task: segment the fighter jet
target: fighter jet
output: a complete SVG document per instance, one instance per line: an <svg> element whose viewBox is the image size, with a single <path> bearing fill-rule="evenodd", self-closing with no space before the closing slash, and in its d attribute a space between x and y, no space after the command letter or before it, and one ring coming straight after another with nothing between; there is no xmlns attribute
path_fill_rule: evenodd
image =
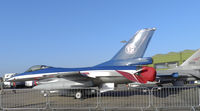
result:
<svg viewBox="0 0 200 111"><path fill-rule="evenodd" d="M157 71L157 82L158 80L160 84L169 83L171 83L176 86L183 85L186 83L184 82L191 81L200 80L200 49L198 50L190 57L183 63L179 66L175 68L167 70L165 70Z"/></svg>
<svg viewBox="0 0 200 111"><path fill-rule="evenodd" d="M27 81L34 80L37 85L32 88L37 89L49 90L53 89L76 88L99 87L101 92L105 92L107 91L114 90L114 87L118 84L124 84L133 82L146 83L149 81L154 81L156 76L156 72L154 68L145 66L141 66L144 65L151 64L153 60L149 57L143 58L145 52L151 38L156 28L149 28L147 29L143 29L138 31L121 49L112 59L108 61L92 67L76 68L61 68L45 66L45 65L34 66L29 69L23 73L16 75L9 79L9 81ZM76 92L75 97L80 99L81 92Z"/></svg>

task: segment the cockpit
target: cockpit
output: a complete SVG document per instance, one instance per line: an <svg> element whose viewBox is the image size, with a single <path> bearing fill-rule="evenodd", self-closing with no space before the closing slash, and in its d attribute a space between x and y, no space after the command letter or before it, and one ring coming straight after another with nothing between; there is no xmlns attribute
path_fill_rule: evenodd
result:
<svg viewBox="0 0 200 111"><path fill-rule="evenodd" d="M30 72L39 70L49 68L52 66L40 65L36 65L29 68L29 69L24 72Z"/></svg>

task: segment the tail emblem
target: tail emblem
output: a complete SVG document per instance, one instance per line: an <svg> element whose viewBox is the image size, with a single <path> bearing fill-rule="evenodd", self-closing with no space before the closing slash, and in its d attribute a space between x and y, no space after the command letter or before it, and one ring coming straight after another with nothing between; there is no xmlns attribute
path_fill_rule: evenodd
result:
<svg viewBox="0 0 200 111"><path fill-rule="evenodd" d="M126 46L125 51L127 54L133 54L135 51L136 46L135 46L131 44L130 44Z"/></svg>

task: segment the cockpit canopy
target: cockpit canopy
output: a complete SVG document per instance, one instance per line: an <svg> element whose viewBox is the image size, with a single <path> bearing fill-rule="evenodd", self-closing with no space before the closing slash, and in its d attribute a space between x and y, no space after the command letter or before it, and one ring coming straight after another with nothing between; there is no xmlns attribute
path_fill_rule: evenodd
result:
<svg viewBox="0 0 200 111"><path fill-rule="evenodd" d="M24 72L30 72L39 70L49 68L52 66L40 65L36 65L31 67L26 71Z"/></svg>

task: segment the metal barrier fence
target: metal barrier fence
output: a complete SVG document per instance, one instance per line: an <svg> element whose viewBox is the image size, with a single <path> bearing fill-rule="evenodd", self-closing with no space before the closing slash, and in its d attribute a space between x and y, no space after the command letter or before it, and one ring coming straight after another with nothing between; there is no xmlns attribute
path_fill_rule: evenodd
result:
<svg viewBox="0 0 200 111"><path fill-rule="evenodd" d="M1 92L1 105L2 109L46 109L47 99L47 98L42 95L40 90L21 89L14 90L12 89L6 89Z"/></svg>
<svg viewBox="0 0 200 111"><path fill-rule="evenodd" d="M87 89L67 89L59 90L58 93L52 93L50 92L48 97L50 109L93 109L97 108L98 104L98 89L94 88L89 88ZM83 95L83 98L81 99L76 99L75 96L76 92L78 94L82 93L81 94L82 97Z"/></svg>
<svg viewBox="0 0 200 111"><path fill-rule="evenodd" d="M129 109L142 108L140 109L157 108L190 108L199 107L200 101L200 91L198 87L155 87L150 89L142 87L137 87L135 88L131 88L127 89L127 88L116 89L116 90L103 93L99 93L99 89L95 88L77 89L68 89L56 90L46 91L30 89L5 89L1 91L1 97L0 101L1 109L6 110L13 109L11 110L20 109L90 109L114 109L112 108L123 109L127 108ZM81 92L83 99L76 99L74 96L79 93L76 92Z"/></svg>
<svg viewBox="0 0 200 111"><path fill-rule="evenodd" d="M99 99L100 101L100 107L104 109L121 108L121 109L128 108L130 109L135 108L146 108L150 107L150 93L149 95L150 90L147 88L139 87L135 87L137 88L121 89L117 89L113 91L111 91L104 93L101 94Z"/></svg>
<svg viewBox="0 0 200 111"><path fill-rule="evenodd" d="M198 87L194 87L191 86L187 87L158 87L152 88L151 93L152 106L156 107L157 108L174 108L183 107L181 108L188 107L195 107L199 106L199 89Z"/></svg>

